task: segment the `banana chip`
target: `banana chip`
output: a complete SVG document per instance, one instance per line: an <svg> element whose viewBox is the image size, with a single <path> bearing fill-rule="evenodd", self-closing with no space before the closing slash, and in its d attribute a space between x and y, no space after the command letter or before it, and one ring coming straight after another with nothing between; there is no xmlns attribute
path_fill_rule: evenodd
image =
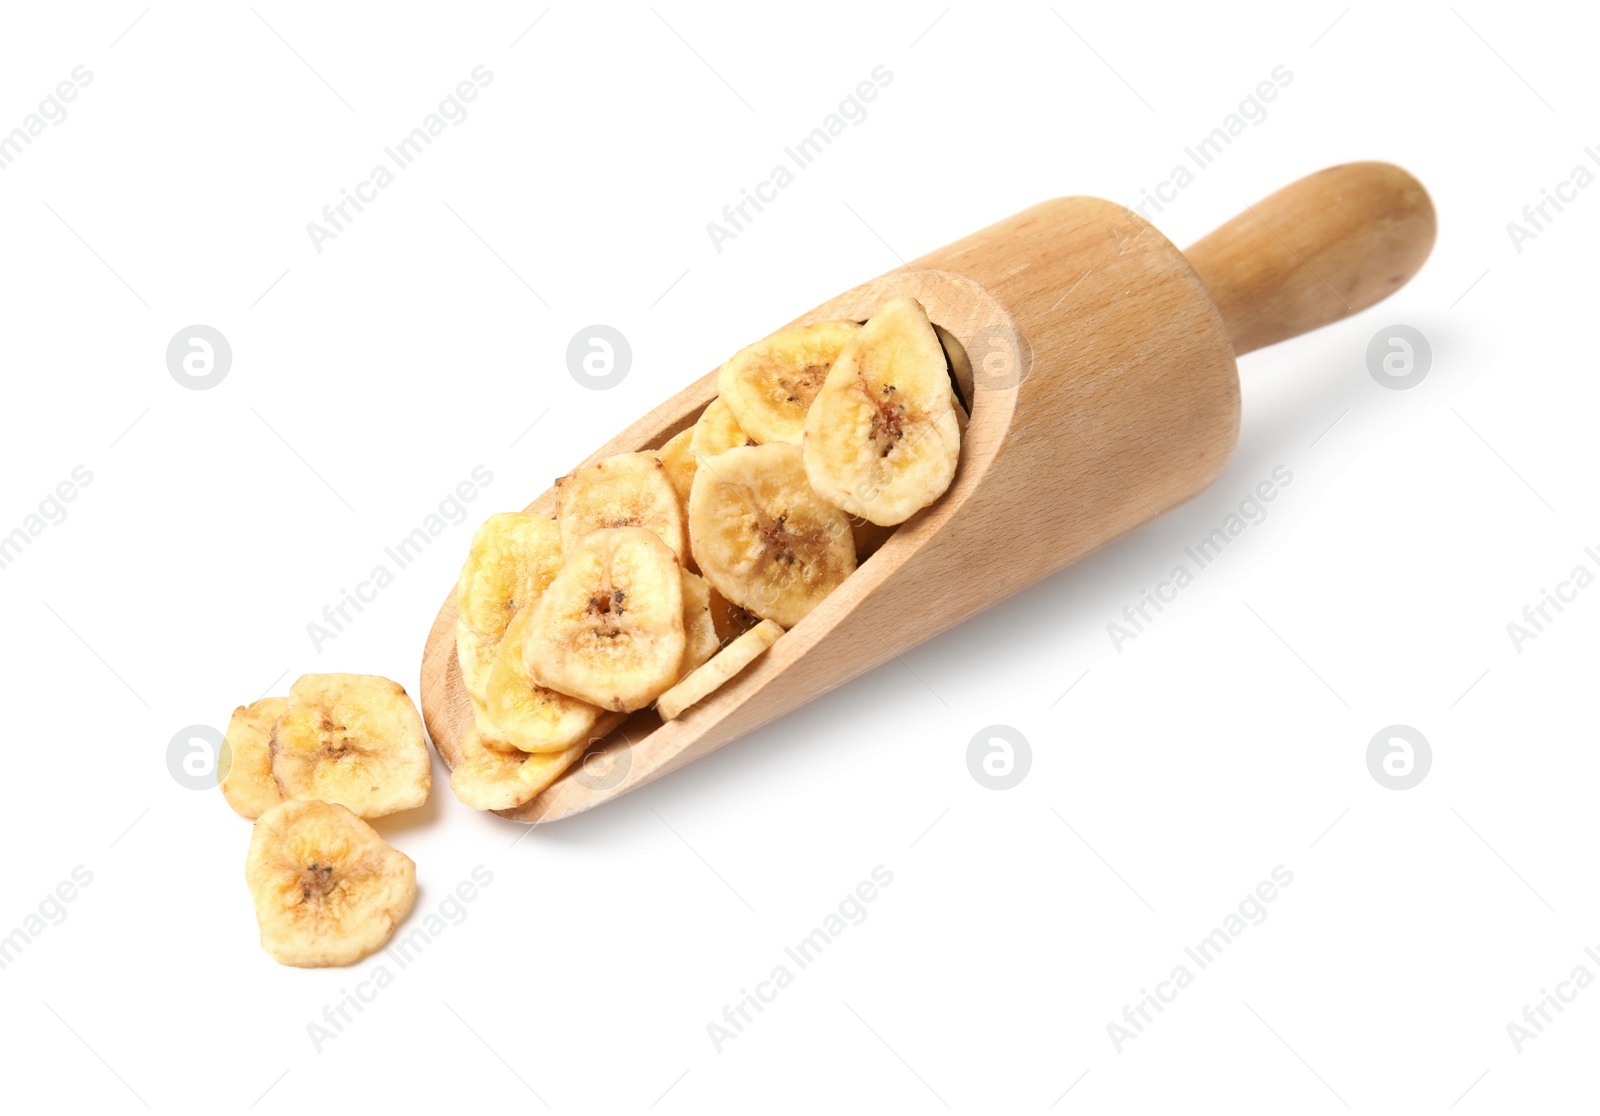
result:
<svg viewBox="0 0 1600 1116"><path fill-rule="evenodd" d="M964 421L974 403L975 387L974 373L968 354L958 338L941 326L934 324L934 329L946 358L949 375L953 382L954 403L958 418Z"/></svg>
<svg viewBox="0 0 1600 1116"><path fill-rule="evenodd" d="M826 321L779 332L738 352L720 367L718 374L719 398L723 400L740 428L757 444L779 441L799 444L804 431L805 416L837 356L860 326L854 321Z"/></svg>
<svg viewBox="0 0 1600 1116"><path fill-rule="evenodd" d="M488 811L511 809L530 801L559 777L580 758L589 745L589 736L564 751L531 753L486 745L474 727L461 739L462 760L451 772L451 788L459 800L473 809ZM600 739L605 733L596 731L593 739ZM608 718L621 718L620 714L606 714Z"/></svg>
<svg viewBox="0 0 1600 1116"><path fill-rule="evenodd" d="M491 515L476 532L457 584L457 652L464 683L469 693L480 701L484 700L489 670L504 632L516 614L536 601L554 577L562 562L561 534L554 520L534 513L511 512Z"/></svg>
<svg viewBox="0 0 1600 1116"><path fill-rule="evenodd" d="M652 531L638 526L595 530L577 542L532 615L524 642L524 662L530 678L537 684L611 711L626 712L646 706L677 679L686 646L683 613L683 574L671 549Z"/></svg>
<svg viewBox="0 0 1600 1116"><path fill-rule="evenodd" d="M712 612L712 591L710 585L701 577L682 571L683 613L686 641L686 646L679 673L680 677L699 667L717 652L721 644L715 625Z"/></svg>
<svg viewBox="0 0 1600 1116"><path fill-rule="evenodd" d="M377 817L423 805L431 789L431 768L420 715L404 689L392 681L374 676L347 674L303 675L291 688L284 713L276 721L271 740L271 768L280 793L287 800L314 800L341 805L363 817Z"/></svg>
<svg viewBox="0 0 1600 1116"><path fill-rule="evenodd" d="M683 505L677 496L661 458L653 452L616 454L557 481L558 516L563 552L569 552L582 538L599 529L638 527L653 530L680 560L688 553Z"/></svg>
<svg viewBox="0 0 1600 1116"><path fill-rule="evenodd" d="M889 300L844 347L806 417L803 450L806 476L819 495L846 511L885 526L899 524L943 494L953 479L959 455L960 435L945 354L921 304L907 297Z"/></svg>
<svg viewBox="0 0 1600 1116"><path fill-rule="evenodd" d="M344 807L317 801L287 801L270 808L256 820L246 860L245 879L252 895L263 949L280 964L302 967L350 965L382 947L411 910L416 893L415 866L411 859L390 846L367 824Z"/></svg>
<svg viewBox="0 0 1600 1116"><path fill-rule="evenodd" d="M508 627L489 673L485 703L474 711L481 741L487 747L538 753L563 752L587 738L602 712L598 707L532 683L522 660L527 627L534 610L528 607L517 614Z"/></svg>
<svg viewBox="0 0 1600 1116"><path fill-rule="evenodd" d="M657 703L657 710L664 721L673 720L735 676L769 648L783 633L782 627L770 620L763 620L758 625L741 635L707 662L661 696Z"/></svg>
<svg viewBox="0 0 1600 1116"><path fill-rule="evenodd" d="M692 426L677 434L656 452L664 467L668 478L682 506L686 507L696 467L696 462L691 446L694 430Z"/></svg>
<svg viewBox="0 0 1600 1116"><path fill-rule="evenodd" d="M480 637L470 626L465 619L458 616L456 627L456 643L457 659L464 685L474 703L481 705L485 699L488 679L503 633L494 637Z"/></svg>
<svg viewBox="0 0 1600 1116"><path fill-rule="evenodd" d="M754 440L741 428L725 401L718 397L707 406L692 429L691 442L691 451L697 465L731 448L756 444Z"/></svg>
<svg viewBox="0 0 1600 1116"><path fill-rule="evenodd" d="M225 737L225 742L230 751L231 765L219 785L228 805L243 817L253 819L283 800L272 775L270 742L274 724L287 708L287 698L269 697L234 710Z"/></svg>
<svg viewBox="0 0 1600 1116"><path fill-rule="evenodd" d="M692 491L689 510L691 545L703 575L722 596L760 617L791 628L857 568L848 516L815 494L805 475L800 447L778 441L760 446L734 448L701 463Z"/></svg>

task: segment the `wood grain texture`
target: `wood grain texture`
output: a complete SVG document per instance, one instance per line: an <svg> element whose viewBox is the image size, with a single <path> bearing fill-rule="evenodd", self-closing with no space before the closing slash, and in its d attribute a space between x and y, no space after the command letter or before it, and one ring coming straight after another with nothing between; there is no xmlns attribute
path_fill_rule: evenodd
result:
<svg viewBox="0 0 1600 1116"><path fill-rule="evenodd" d="M584 762L523 807L503 814L524 822L546 822L584 811L665 775L914 646L1106 544L1198 493L1219 474L1233 449L1239 422L1239 389L1231 336L1258 335L1217 311L1206 285L1182 253L1137 215L1107 201L1077 196L1045 202L841 295L789 324L837 318L867 319L889 297L914 296L964 346L975 370L975 398L954 483L939 501L910 519L836 591L743 673L669 724L646 710L591 748ZM429 633L422 666L421 700L428 731L445 762L453 766L472 716L454 653L455 607L450 594ZM598 449L584 464L618 452L656 448L692 421L717 392L713 370ZM531 502L529 509L554 514L552 489Z"/></svg>
<svg viewBox="0 0 1600 1116"><path fill-rule="evenodd" d="M1383 162L1360 162L1331 167L1302 179L1262 200L1191 246L1186 253L1228 324L1237 356L1338 320L1382 300L1410 280L1430 254L1436 235L1436 216L1430 197L1420 183L1403 169Z"/></svg>

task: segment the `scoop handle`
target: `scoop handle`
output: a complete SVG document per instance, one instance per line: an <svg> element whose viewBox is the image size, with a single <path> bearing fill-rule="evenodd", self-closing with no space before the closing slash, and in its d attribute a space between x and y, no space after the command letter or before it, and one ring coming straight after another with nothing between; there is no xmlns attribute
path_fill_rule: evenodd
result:
<svg viewBox="0 0 1600 1116"><path fill-rule="evenodd" d="M1250 207L1191 246L1185 253L1211 295L1226 324L1236 356L1253 351L1338 320L1377 303L1402 286L1423 266L1436 237L1436 212L1425 188L1405 170L1383 162L1358 162L1334 166L1301 178Z"/></svg>

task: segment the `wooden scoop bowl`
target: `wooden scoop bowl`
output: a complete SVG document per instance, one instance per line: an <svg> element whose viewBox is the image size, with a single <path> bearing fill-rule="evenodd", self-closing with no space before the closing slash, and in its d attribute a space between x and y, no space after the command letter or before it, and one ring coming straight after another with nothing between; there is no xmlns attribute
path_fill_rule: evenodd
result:
<svg viewBox="0 0 1600 1116"><path fill-rule="evenodd" d="M503 816L530 823L561 819L609 801L693 761L1034 583L1197 494L1219 475L1237 440L1241 396L1234 357L1348 316L1388 296L1415 274L1432 249L1436 225L1431 199L1414 177L1392 165L1369 162L1336 166L1301 179L1240 214L1182 253L1136 213L1105 200L1075 196L1046 201L839 296L788 323L869 318L887 298L910 295L964 347L974 371L974 389L964 393L970 412L954 482L941 499L906 522L846 582L751 666L675 721L664 723L650 710L635 714L539 796ZM422 710L440 757L453 768L473 716L455 655L456 612L452 590L429 633L421 669ZM713 370L598 449L584 464L621 452L655 449L693 422L718 390ZM532 501L528 510L555 514L553 488Z"/></svg>

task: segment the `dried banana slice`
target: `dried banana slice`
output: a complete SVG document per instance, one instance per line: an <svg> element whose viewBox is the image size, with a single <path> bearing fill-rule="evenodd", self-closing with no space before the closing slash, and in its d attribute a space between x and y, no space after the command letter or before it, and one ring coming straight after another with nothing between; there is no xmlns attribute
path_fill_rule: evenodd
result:
<svg viewBox="0 0 1600 1116"><path fill-rule="evenodd" d="M954 476L960 448L960 435L944 353L921 304L909 297L889 300L844 347L807 416L803 444L805 471L817 493L846 511L885 526L901 523L944 493Z"/></svg>
<svg viewBox="0 0 1600 1116"><path fill-rule="evenodd" d="M497 647L514 615L536 601L554 577L562 562L561 534L554 519L532 513L512 512L491 515L476 532L457 584L457 653L465 687L481 703Z"/></svg>
<svg viewBox="0 0 1600 1116"><path fill-rule="evenodd" d="M691 495L689 514L692 549L704 576L724 597L759 616L792 628L855 569L856 557L847 515L818 496L807 481L800 447L776 441L765 445L735 448L701 463Z"/></svg>
<svg viewBox="0 0 1600 1116"><path fill-rule="evenodd" d="M347 674L302 675L291 688L285 710L276 723L271 736L272 774L284 799L316 800L345 806L361 817L377 817L423 805L431 789L431 767L419 712L401 685L377 676Z"/></svg>
<svg viewBox="0 0 1600 1116"><path fill-rule="evenodd" d="M657 709L664 722L676 719L685 710L703 699L741 671L771 646L783 633L783 628L771 620L765 620L741 635L707 662L661 696L657 703Z"/></svg>
<svg viewBox="0 0 1600 1116"><path fill-rule="evenodd" d="M698 464L731 448L755 444L754 440L741 428L725 401L718 397L707 406L692 429L691 451Z"/></svg>
<svg viewBox="0 0 1600 1116"><path fill-rule="evenodd" d="M638 526L592 531L573 546L562 569L537 605L524 640L524 662L530 678L538 684L612 711L626 712L646 706L677 679L686 645L683 617L682 571L671 549L652 531Z"/></svg>
<svg viewBox="0 0 1600 1116"><path fill-rule="evenodd" d="M287 708L287 698L268 697L234 710L225 735L225 741L232 761L219 785L228 805L242 817L254 819L283 800L272 775L270 742L274 724Z"/></svg>
<svg viewBox="0 0 1600 1116"><path fill-rule="evenodd" d="M487 746L476 727L465 732L461 743L462 759L451 772L451 788L459 800L473 809L489 811L511 809L530 801L579 760L590 744L591 733L564 751L532 753ZM592 733L593 739L602 738L608 729ZM605 714L609 718L622 718L621 714Z"/></svg>
<svg viewBox="0 0 1600 1116"><path fill-rule="evenodd" d="M539 753L564 751L587 738L602 712L598 707L532 683L523 664L523 650L527 627L534 610L528 607L517 614L508 627L490 670L485 703L475 709L475 720L484 746Z"/></svg>
<svg viewBox="0 0 1600 1116"><path fill-rule="evenodd" d="M664 467L668 478L682 505L686 507L696 467L696 461L692 451L691 444L695 427L691 426L677 434L656 452Z"/></svg>
<svg viewBox="0 0 1600 1116"><path fill-rule="evenodd" d="M415 866L410 858L388 845L371 827L345 807L318 801L286 801L269 809L256 821L246 861L246 881L252 895L263 949L279 963L303 968L350 965L382 947L411 910L416 893Z"/></svg>
<svg viewBox="0 0 1600 1116"><path fill-rule="evenodd" d="M616 454L557 481L558 519L563 550L569 553L576 543L594 530L639 526L654 531L681 560L688 552L683 505L677 496L660 457L652 452Z"/></svg>
<svg viewBox="0 0 1600 1116"><path fill-rule="evenodd" d="M739 351L720 367L718 375L719 398L724 401L742 430L758 444L779 441L800 444L806 413L821 388L836 357L860 326L854 321L825 321L779 332Z"/></svg>
<svg viewBox="0 0 1600 1116"><path fill-rule="evenodd" d="M683 612L686 646L679 672L679 678L699 667L716 653L721 645L712 614L712 588L702 577L682 571Z"/></svg>
<svg viewBox="0 0 1600 1116"><path fill-rule="evenodd" d="M456 643L457 659L464 685L474 703L481 705L485 697L488 678L501 638L480 637L470 626L465 619L458 616L456 627Z"/></svg>

